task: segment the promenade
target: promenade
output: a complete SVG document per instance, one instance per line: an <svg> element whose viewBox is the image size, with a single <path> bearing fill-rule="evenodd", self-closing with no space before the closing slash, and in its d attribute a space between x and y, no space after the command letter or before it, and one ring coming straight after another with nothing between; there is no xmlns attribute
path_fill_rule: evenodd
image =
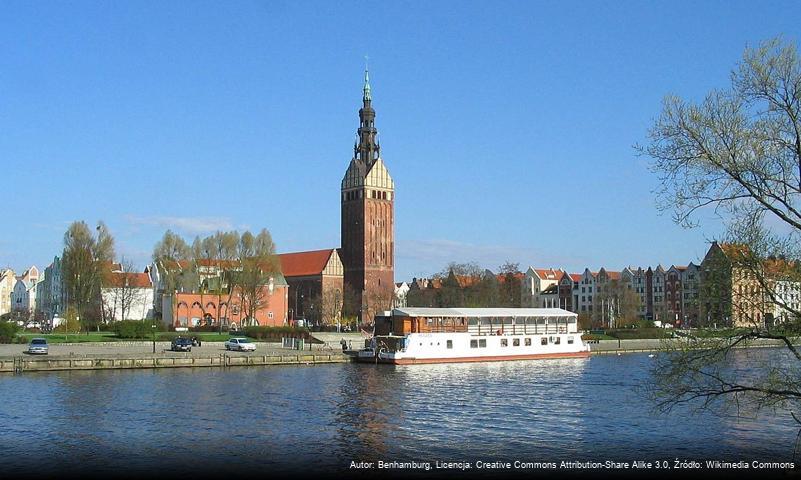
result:
<svg viewBox="0 0 801 480"><path fill-rule="evenodd" d="M257 342L256 352L246 352L226 351L223 342L205 342L199 347L193 347L191 352L174 352L169 350L170 342L156 342L153 354L153 342L113 342L50 344L48 355L32 355L25 353L27 344L10 344L0 345L0 372L15 373L37 371L148 368L252 366L261 365L298 365L348 362L351 358L342 352L341 347L327 344L314 344L302 350L282 348L280 343Z"/></svg>
<svg viewBox="0 0 801 480"><path fill-rule="evenodd" d="M274 365L305 365L350 362L353 351L362 347L365 339L360 334L348 333L324 333L315 335L323 344L306 344L304 350L282 348L281 343L257 342L256 352L244 352L226 351L223 342L206 342L188 352L173 352L169 350L170 342L156 342L154 354L152 342L142 341L50 344L48 355L32 355L25 353L27 344L0 344L0 373L18 373L38 371L194 367L220 367ZM657 352L674 340L638 339L634 340L601 340L596 343L590 343L591 353L595 355L649 352ZM784 345L780 340L759 339L743 343L741 347L780 347ZM344 339L351 350L343 352L340 342Z"/></svg>

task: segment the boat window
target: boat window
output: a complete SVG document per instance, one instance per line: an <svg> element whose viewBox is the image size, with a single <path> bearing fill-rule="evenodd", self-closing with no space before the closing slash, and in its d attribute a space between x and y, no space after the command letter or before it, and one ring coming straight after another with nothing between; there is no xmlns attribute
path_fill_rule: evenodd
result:
<svg viewBox="0 0 801 480"><path fill-rule="evenodd" d="M525 338L525 346L530 346L532 345L532 341L531 338Z"/></svg>
<svg viewBox="0 0 801 480"><path fill-rule="evenodd" d="M514 340L513 338L513 346L520 346L520 340L519 338L515 338Z"/></svg>
<svg viewBox="0 0 801 480"><path fill-rule="evenodd" d="M567 343L569 344L573 344L574 342L574 340L572 336L568 337L567 338Z"/></svg>
<svg viewBox="0 0 801 480"><path fill-rule="evenodd" d="M541 345L547 345L548 343L548 341L547 337L542 337L541 340Z"/></svg>
<svg viewBox="0 0 801 480"><path fill-rule="evenodd" d="M447 340L446 345L447 349L452 349L453 347L453 345L452 340ZM570 341L572 344L572 337Z"/></svg>
<svg viewBox="0 0 801 480"><path fill-rule="evenodd" d="M479 342L479 347L484 348L486 347L486 339L480 339Z"/></svg>
<svg viewBox="0 0 801 480"><path fill-rule="evenodd" d="M481 318L480 320L480 324L483 325L487 325L487 326L491 325L491 320L488 318Z"/></svg>
<svg viewBox="0 0 801 480"><path fill-rule="evenodd" d="M507 347L508 345L508 340L504 338L505 339L501 339L500 347Z"/></svg>
<svg viewBox="0 0 801 480"><path fill-rule="evenodd" d="M473 326L478 324L478 320L474 318L470 318L469 320L468 318L468 325L469 325Z"/></svg>
<svg viewBox="0 0 801 480"><path fill-rule="evenodd" d="M471 340L470 343L470 347L473 348L478 348L478 344L477 340ZM449 342L450 344L450 341Z"/></svg>
<svg viewBox="0 0 801 480"><path fill-rule="evenodd" d="M558 345L559 344L560 344L561 337L555 337L554 343Z"/></svg>

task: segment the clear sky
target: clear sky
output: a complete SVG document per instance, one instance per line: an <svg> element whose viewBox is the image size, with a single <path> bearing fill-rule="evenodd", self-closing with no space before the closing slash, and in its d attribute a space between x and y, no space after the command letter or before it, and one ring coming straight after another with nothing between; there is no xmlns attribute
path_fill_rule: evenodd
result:
<svg viewBox="0 0 801 480"><path fill-rule="evenodd" d="M394 2L196 1L35 2L0 1L0 176L3 187L0 264L21 271L33 264L44 268L61 251L64 231L72 220L105 221L117 239L117 250L144 268L154 245L168 227L190 239L217 229L269 228L281 252L338 247L340 240L339 184L351 157L361 99L364 56L369 55L372 92L384 159L396 183L396 281L433 274L450 261L473 261L493 269L506 260L539 267L588 268L683 264L700 259L721 227L710 219L702 229L684 230L654 208L655 177L631 146L642 143L666 93L699 100L711 88L723 87L745 47L779 34L797 43L801 40L801 6L796 2L632 2L444 1Z"/></svg>

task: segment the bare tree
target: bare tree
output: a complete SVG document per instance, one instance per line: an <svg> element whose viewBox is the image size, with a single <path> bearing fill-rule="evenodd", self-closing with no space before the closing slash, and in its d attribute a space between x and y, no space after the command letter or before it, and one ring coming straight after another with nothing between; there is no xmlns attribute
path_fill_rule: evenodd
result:
<svg viewBox="0 0 801 480"><path fill-rule="evenodd" d="M702 407L745 405L757 409L767 406L788 408L792 412L801 407L801 384L798 379L801 356L792 341L801 331L798 305L783 295L780 285L799 285L798 262L801 257L801 209L801 62L795 45L776 38L753 48L746 48L742 60L731 74L731 87L711 92L698 105L672 96L665 98L662 113L649 131L649 145L637 147L640 152L653 158L652 169L659 177L662 186L657 193L660 209L672 211L676 222L686 226L698 226L696 212L712 209L727 225L724 273L713 280L708 271L699 301L707 313L699 321L727 323L740 327L724 339L688 339L672 346L653 371L656 382L650 392L661 408L667 410L680 403L701 402ZM785 346L787 362L779 368L767 363L760 366L760 374L744 376L730 366L732 347L760 338L777 339ZM777 310L788 312L787 321L777 324L765 320ZM783 259L777 265L770 259ZM721 316L732 315L731 322Z"/></svg>
<svg viewBox="0 0 801 480"><path fill-rule="evenodd" d="M255 237L248 231L244 232L240 238L238 255L242 270L234 274L235 284L231 287L239 289L244 317L250 323L255 322L256 312L269 305L269 300L274 288L272 283L280 270L280 263L275 253L275 247L270 234L266 229L262 229Z"/></svg>
<svg viewBox="0 0 801 480"><path fill-rule="evenodd" d="M105 276L104 281L103 295L102 296L105 318L106 321L123 320L133 319L138 320L142 318L130 318L133 308L142 304L145 296L141 286L139 285L137 272L136 272L132 262L123 257L120 262L121 268L119 272L113 272ZM119 311L119 318L116 317Z"/></svg>

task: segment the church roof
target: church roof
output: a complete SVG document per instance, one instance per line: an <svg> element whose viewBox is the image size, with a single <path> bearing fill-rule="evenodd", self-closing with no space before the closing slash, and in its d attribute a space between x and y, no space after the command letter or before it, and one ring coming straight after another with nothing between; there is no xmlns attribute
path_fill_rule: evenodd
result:
<svg viewBox="0 0 801 480"><path fill-rule="evenodd" d="M281 269L285 277L321 275L335 249L320 250L301 252L286 253L278 255L281 263Z"/></svg>

